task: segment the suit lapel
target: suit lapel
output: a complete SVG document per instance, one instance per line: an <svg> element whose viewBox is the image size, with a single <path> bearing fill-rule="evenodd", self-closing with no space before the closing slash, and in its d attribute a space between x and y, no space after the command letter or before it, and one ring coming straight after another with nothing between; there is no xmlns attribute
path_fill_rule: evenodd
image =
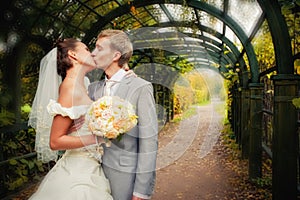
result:
<svg viewBox="0 0 300 200"><path fill-rule="evenodd" d="M123 99L126 99L128 92L129 88L129 84L132 80L132 77L124 77L120 83L120 84L115 94L116 95Z"/></svg>

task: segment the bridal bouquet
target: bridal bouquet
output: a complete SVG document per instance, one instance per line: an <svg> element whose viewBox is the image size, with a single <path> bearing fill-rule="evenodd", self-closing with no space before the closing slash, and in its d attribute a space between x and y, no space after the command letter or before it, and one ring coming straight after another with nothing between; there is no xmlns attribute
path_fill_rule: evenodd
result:
<svg viewBox="0 0 300 200"><path fill-rule="evenodd" d="M92 103L92 104L87 113L88 122L88 126L92 133L98 136L101 136L108 141L112 139L116 139L116 138L120 139L123 134L127 132L134 127L137 123L137 118L138 118L135 114L134 109L131 103L117 96L104 96L96 101Z"/></svg>

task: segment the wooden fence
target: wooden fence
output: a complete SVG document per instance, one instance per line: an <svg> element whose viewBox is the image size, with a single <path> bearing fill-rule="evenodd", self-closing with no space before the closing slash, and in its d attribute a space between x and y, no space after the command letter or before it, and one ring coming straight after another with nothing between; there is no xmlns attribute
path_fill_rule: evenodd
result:
<svg viewBox="0 0 300 200"><path fill-rule="evenodd" d="M299 182L299 130L298 112L296 108L292 103L292 99L298 97L299 85L299 80L292 75L273 76L272 80L262 78L262 83L249 84L249 88L241 88L236 87L231 90L233 98L231 109L231 121L236 140L240 147L242 152L242 158L249 160L249 179L254 179L262 177L262 153L264 152L272 159L272 196L274 200L288 199L291 200L297 199Z"/></svg>

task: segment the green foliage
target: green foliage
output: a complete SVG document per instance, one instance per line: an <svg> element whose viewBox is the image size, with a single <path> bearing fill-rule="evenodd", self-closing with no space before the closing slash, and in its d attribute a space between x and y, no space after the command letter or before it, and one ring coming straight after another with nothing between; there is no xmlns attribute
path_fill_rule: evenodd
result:
<svg viewBox="0 0 300 200"><path fill-rule="evenodd" d="M175 93L174 102L174 106L175 114L181 114L188 110L190 107L192 105L205 103L209 101L209 93L208 88L205 81L202 76L201 73L194 71L191 72L183 74L181 78L178 79L174 86L174 95Z"/></svg>
<svg viewBox="0 0 300 200"><path fill-rule="evenodd" d="M300 0L280 0L282 14L284 15L288 28L289 33L291 40L292 51L294 55L296 55L300 53L300 17L299 12ZM294 63L295 72L296 74L300 74L300 65L299 56L298 56Z"/></svg>
<svg viewBox="0 0 300 200"><path fill-rule="evenodd" d="M141 63L145 61L145 62L158 63L163 64L169 66L173 68L177 71L182 74L189 72L194 69L194 65L185 59L181 58L178 57L171 54L168 53L170 52L165 52L164 50L160 49L153 49L149 52L151 53L151 59L147 58L141 60Z"/></svg>
<svg viewBox="0 0 300 200"><path fill-rule="evenodd" d="M184 59L164 51L160 49L153 49L148 52L149 57L138 55L133 56L129 65L133 65L136 61L138 62L135 67L135 71L139 76L148 80L151 75L155 78L155 82L164 84L170 86L174 86L174 88L170 88L174 94L174 109L175 114L179 114L188 109L190 105L203 101L207 101L208 97L208 92L204 90L203 82L199 76L199 80L191 80L183 77L188 75L194 68L193 64ZM156 102L162 106L162 102L158 102L163 98L160 98L160 94L161 90L159 88L156 92ZM152 65L147 65L147 67L143 67L143 63L155 63ZM192 84L198 88L193 88L190 84ZM202 88L199 88L198 85L202 85ZM178 78L179 74L183 78ZM200 84L196 82L200 80ZM175 80L176 82L174 85Z"/></svg>
<svg viewBox="0 0 300 200"><path fill-rule="evenodd" d="M38 82L39 67L40 61L43 56L45 53L41 48L41 47L35 44L31 43L27 45L27 51L23 53L22 61L20 66L21 74L21 83L22 81L21 88L22 99L21 104L24 105L31 105L32 102L34 97ZM26 117L22 119L27 119L27 116L23 116Z"/></svg>
<svg viewBox="0 0 300 200"><path fill-rule="evenodd" d="M261 188L271 188L272 184L272 177L269 176L267 177L252 179L251 181Z"/></svg>
<svg viewBox="0 0 300 200"><path fill-rule="evenodd" d="M208 91L204 89L202 90L195 89L194 92L194 102L197 104L201 104L208 101L209 99Z"/></svg>
<svg viewBox="0 0 300 200"><path fill-rule="evenodd" d="M288 14L292 12L292 10L298 6L300 6L300 0L280 0L277 2L279 2L281 6L281 10L283 14Z"/></svg>
<svg viewBox="0 0 300 200"><path fill-rule="evenodd" d="M175 97L174 102L175 108L175 114L180 114L184 111L188 109L193 103L193 92L191 88L189 87L184 86L176 84L174 88Z"/></svg>
<svg viewBox="0 0 300 200"><path fill-rule="evenodd" d="M22 106L21 109L21 118L25 120L26 122L28 119L28 117L31 110L31 108L29 104L26 104Z"/></svg>
<svg viewBox="0 0 300 200"><path fill-rule="evenodd" d="M298 110L300 107L300 98L296 98L292 99L292 103Z"/></svg>
<svg viewBox="0 0 300 200"><path fill-rule="evenodd" d="M192 90L193 96L193 104L200 104L209 100L209 93L207 83L202 74L196 71L192 71L192 72L187 73L184 75L187 79Z"/></svg>
<svg viewBox="0 0 300 200"><path fill-rule="evenodd" d="M229 79L232 84L234 83L238 83L239 81L239 76L237 72L231 69L229 70L227 71L229 72L223 73L224 76L228 81Z"/></svg>
<svg viewBox="0 0 300 200"><path fill-rule="evenodd" d="M22 157L29 153L33 152L35 137L35 131L31 128L27 130L21 130L17 132L13 133L2 133L2 140L0 141L1 151L4 160L10 161L5 165L0 166L0 172L5 173L5 180L1 180L6 190L14 190L21 187L31 179L37 176L45 171L45 166L39 160L38 162L34 154L30 157Z"/></svg>
<svg viewBox="0 0 300 200"><path fill-rule="evenodd" d="M225 165L229 163L230 170L235 173L237 177L235 180L231 180L232 185L234 185L237 191L244 191L243 194L239 195L239 199L272 199L272 169L268 166L270 166L270 159L263 159L263 167L264 177L255 179L251 179L249 182L249 175L247 169L249 165L249 161L246 159L241 159L241 150L238 145L234 134L231 127L230 123L228 121L224 124L222 132L221 139L223 150L222 154L227 154Z"/></svg>
<svg viewBox="0 0 300 200"><path fill-rule="evenodd" d="M231 125L228 121L224 123L224 126L222 132L224 134L224 138L227 143L227 144L231 144L232 147L233 145L235 150L237 146L235 140L236 138L231 126Z"/></svg>
<svg viewBox="0 0 300 200"><path fill-rule="evenodd" d="M270 33L268 26L269 25L265 22L262 26L262 27L259 31L256 37L254 38L253 43L254 48L257 58L260 67L260 71L262 72L270 68L275 66L275 55L273 43L271 34Z"/></svg>
<svg viewBox="0 0 300 200"><path fill-rule="evenodd" d="M2 127L13 124L15 120L15 114L7 109L7 107L12 98L11 97L11 96L7 90L7 86L4 82L3 84L3 74L1 68L0 70L0 89L1 93L0 98L0 127Z"/></svg>
<svg viewBox="0 0 300 200"><path fill-rule="evenodd" d="M15 117L14 113L10 112L3 108L1 108L0 117L0 127L3 127L8 125L12 125L14 123Z"/></svg>
<svg viewBox="0 0 300 200"><path fill-rule="evenodd" d="M29 112L30 114L31 107L27 104L25 104L25 105L21 107L21 111L28 114Z"/></svg>
<svg viewBox="0 0 300 200"><path fill-rule="evenodd" d="M34 158L21 159L17 160L15 159L10 159L9 162L10 168L9 166L6 170L6 177L5 186L6 186L8 190L14 190L20 187L21 187L31 179L36 177L37 176L38 176L37 172L41 173L45 171L43 164L34 157Z"/></svg>
<svg viewBox="0 0 300 200"><path fill-rule="evenodd" d="M175 117L172 122L179 122L185 119L187 119L192 116L198 113L196 113L196 108L194 107L189 107L189 108L180 114L175 116Z"/></svg>

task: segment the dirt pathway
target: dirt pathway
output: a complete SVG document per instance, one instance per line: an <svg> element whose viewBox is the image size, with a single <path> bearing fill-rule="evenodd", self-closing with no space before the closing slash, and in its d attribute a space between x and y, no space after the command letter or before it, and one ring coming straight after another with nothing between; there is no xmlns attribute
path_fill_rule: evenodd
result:
<svg viewBox="0 0 300 200"><path fill-rule="evenodd" d="M223 123L224 115L220 113L220 109L225 114L222 102L214 102L209 105L197 107L197 115L183 121L179 124L170 124L160 133L159 142L158 166L155 193L152 200L173 200L178 199L201 200L242 200L249 199L254 200L263 199L266 200L272 198L262 190L259 190L248 181L247 168L248 164L246 160L240 160L236 152L222 144L220 135L223 128Z"/></svg>
<svg viewBox="0 0 300 200"><path fill-rule="evenodd" d="M218 160L217 151L213 148L217 143L222 128L223 116L216 112L216 107L222 102L216 102L209 105L197 107L197 115L183 121L178 125L171 125L161 132L159 142L160 142L158 160L157 182L154 195L152 200L187 199L232 199L225 196L224 192L231 189L231 185L228 181L228 175L233 175L232 172L224 168Z"/></svg>

